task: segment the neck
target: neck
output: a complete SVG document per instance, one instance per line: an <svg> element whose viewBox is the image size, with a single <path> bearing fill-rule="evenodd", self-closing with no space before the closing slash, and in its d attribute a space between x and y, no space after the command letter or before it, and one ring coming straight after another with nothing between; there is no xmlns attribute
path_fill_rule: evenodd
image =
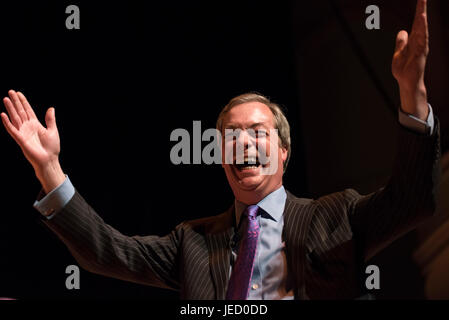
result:
<svg viewBox="0 0 449 320"><path fill-rule="evenodd" d="M278 189L282 186L282 182L275 187L268 190L261 190L243 191L239 190L238 192L234 192L235 199L247 205L254 205L258 203L267 196Z"/></svg>

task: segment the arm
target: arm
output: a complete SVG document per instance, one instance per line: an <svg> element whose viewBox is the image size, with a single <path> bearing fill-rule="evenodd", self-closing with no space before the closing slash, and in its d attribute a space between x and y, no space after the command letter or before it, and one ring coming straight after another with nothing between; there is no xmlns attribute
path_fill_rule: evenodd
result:
<svg viewBox="0 0 449 320"><path fill-rule="evenodd" d="M398 34L396 50L393 59L393 73L399 84L401 92L401 109L409 115L399 112L400 125L398 131L397 151L393 172L386 187L364 197L352 189L322 197L317 202L317 213L314 217L312 236L329 234L328 239L310 239L313 244L323 242L319 245L325 249L334 248L336 242L345 243L352 238L357 245L357 251L367 260L400 236L414 228L422 221L433 214L435 209L435 191L439 174L439 126L437 118L432 118L427 102L423 77L427 52L427 22L425 16L425 0L418 0L417 11L411 36L408 40L406 31L402 31ZM435 120L431 134L425 132L418 121L409 117L410 115L422 121ZM420 42L424 47L418 46Z"/></svg>
<svg viewBox="0 0 449 320"><path fill-rule="evenodd" d="M421 222L434 214L436 203L436 189L440 172L439 161L440 156L439 139L439 124L437 118L433 135L426 135L412 131L401 126L398 133L397 152L393 172L387 185L379 190L368 195L360 195L357 191L350 189L321 197L316 202L316 212L313 217L309 234L309 250L326 251L335 253L353 239L356 246L356 250L365 261L369 259L396 239L413 229Z"/></svg>
<svg viewBox="0 0 449 320"><path fill-rule="evenodd" d="M397 152L393 172L387 185L378 191L365 196L361 196L353 190L345 190L343 202L347 204L346 210L349 216L349 221L354 239L358 242L366 260L370 258L393 241L416 227L420 223L434 214L436 203L436 188L438 183L440 150L439 145L439 124L436 118L434 132L431 136L416 133L402 127L399 130L397 146Z"/></svg>
<svg viewBox="0 0 449 320"><path fill-rule="evenodd" d="M43 193L47 194L46 199L59 209L56 215L50 210L40 210L43 215L52 216L49 220L45 219L44 223L64 242L82 267L92 272L125 280L174 289L178 288L178 278L176 258L180 239L181 227L164 237L151 236L143 237L127 237L105 223L74 189L70 182L63 172L59 163L60 141L55 119L55 112L53 108L48 109L45 119L47 127L42 126L24 95L10 89L9 96L3 99L9 118L5 113L1 114L2 121L7 131L18 144L27 159L33 167L37 177L43 186ZM42 209L46 206L43 198L40 204L35 204L36 208ZM61 191L66 194L66 199L62 202Z"/></svg>
<svg viewBox="0 0 449 320"><path fill-rule="evenodd" d="M435 119L434 129L430 135L414 133L403 128L399 129L398 150L393 175L385 188L368 196L362 197L353 194L349 196L350 202L350 221L356 237L361 238L366 257L369 257L396 238L415 227L421 221L432 214L435 209L435 190L438 178L440 153L438 120ZM429 116L426 88L424 82L424 74L427 56L429 51L429 38L427 20L426 0L418 0L414 21L410 35L405 31L400 31L397 36L395 52L393 56L392 67L392 72L399 85L401 104L401 110L405 113L425 122Z"/></svg>
<svg viewBox="0 0 449 320"><path fill-rule="evenodd" d="M65 244L81 266L88 271L106 276L148 285L177 290L179 289L178 268L177 257L182 235L182 229L181 225L164 237L154 236L126 236L104 222L89 205L76 190L74 195L64 208L50 219L42 220Z"/></svg>

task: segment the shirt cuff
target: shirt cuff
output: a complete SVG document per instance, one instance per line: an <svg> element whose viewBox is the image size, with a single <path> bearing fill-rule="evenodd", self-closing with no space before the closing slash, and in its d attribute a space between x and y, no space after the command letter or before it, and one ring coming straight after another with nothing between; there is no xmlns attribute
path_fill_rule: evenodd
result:
<svg viewBox="0 0 449 320"><path fill-rule="evenodd" d="M398 112L400 124L414 131L425 134L432 135L434 130L434 119L432 107L428 104L429 109L429 113L426 122L412 115L405 113L399 108L399 112Z"/></svg>
<svg viewBox="0 0 449 320"><path fill-rule="evenodd" d="M66 174L66 178L63 183L46 195L44 196L42 190L37 199L32 206L39 211L42 215L46 216L47 219L51 219L55 214L64 208L67 203L71 200L75 193L75 189L70 180Z"/></svg>

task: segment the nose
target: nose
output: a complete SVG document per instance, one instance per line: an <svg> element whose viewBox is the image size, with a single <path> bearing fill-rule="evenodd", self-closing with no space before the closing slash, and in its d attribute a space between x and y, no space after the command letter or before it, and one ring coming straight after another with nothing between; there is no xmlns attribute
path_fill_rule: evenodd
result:
<svg viewBox="0 0 449 320"><path fill-rule="evenodd" d="M236 141L236 143L237 147L239 145L246 149L249 143L249 138L250 138L246 130L243 130L239 129L238 135Z"/></svg>
<svg viewBox="0 0 449 320"><path fill-rule="evenodd" d="M256 148L257 144L256 137L255 133L253 129L248 129L246 130L240 130L238 135L236 139L236 159L238 164L240 160L241 161L244 162L243 161L245 154L249 156L255 155L257 154L257 150Z"/></svg>

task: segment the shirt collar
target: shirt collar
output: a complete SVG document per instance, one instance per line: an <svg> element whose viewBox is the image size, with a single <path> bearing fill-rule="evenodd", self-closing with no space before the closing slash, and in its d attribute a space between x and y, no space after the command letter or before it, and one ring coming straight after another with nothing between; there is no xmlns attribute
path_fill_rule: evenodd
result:
<svg viewBox="0 0 449 320"><path fill-rule="evenodd" d="M279 221L283 213L287 196L286 192L283 185L276 190L271 193L259 202L257 204L264 212L268 214L269 218L273 219L275 221ZM236 199L235 202L235 210L236 224L238 227L240 220L241 216L244 211L248 206L248 205L241 202Z"/></svg>

